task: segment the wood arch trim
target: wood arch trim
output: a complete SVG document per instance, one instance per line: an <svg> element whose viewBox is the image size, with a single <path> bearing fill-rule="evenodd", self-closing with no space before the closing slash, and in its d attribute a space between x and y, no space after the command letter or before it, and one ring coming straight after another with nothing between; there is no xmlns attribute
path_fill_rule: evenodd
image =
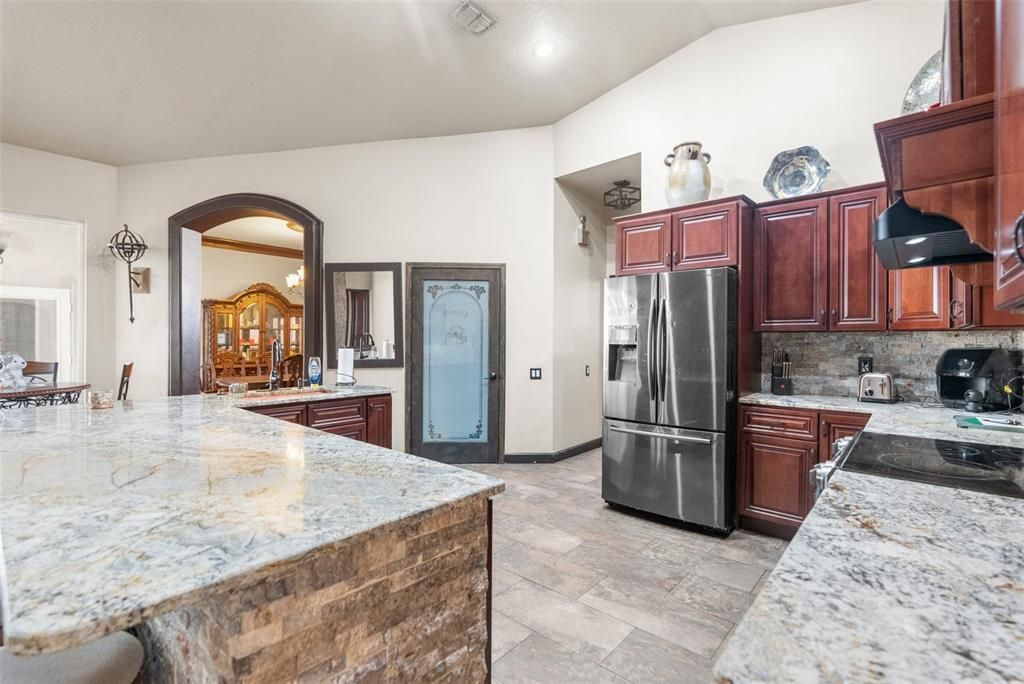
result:
<svg viewBox="0 0 1024 684"><path fill-rule="evenodd" d="M169 288L169 376L168 391L171 396L199 393L201 386L201 297L196 287L200 280L201 234L222 223L239 218L258 216L279 218L296 223L303 228L303 257L305 277L304 318L304 357L322 356L323 342L323 221L301 205L279 197L255 193L237 193L214 197L179 211L168 218Z"/></svg>

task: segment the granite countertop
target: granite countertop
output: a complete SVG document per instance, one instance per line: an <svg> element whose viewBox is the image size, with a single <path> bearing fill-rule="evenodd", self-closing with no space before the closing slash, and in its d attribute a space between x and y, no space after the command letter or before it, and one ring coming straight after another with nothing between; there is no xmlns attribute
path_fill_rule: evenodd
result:
<svg viewBox="0 0 1024 684"><path fill-rule="evenodd" d="M742 396L738 401L742 404L866 413L871 416L864 431L906 436L932 438L1007 446L1021 446L1024 442L1024 435L1012 432L958 428L954 420L955 415L971 415L963 411L940 407L922 407L919 402L901 402L894 404L886 404L859 402L854 398L817 395L802 395L782 396L765 393L755 393Z"/></svg>
<svg viewBox="0 0 1024 684"><path fill-rule="evenodd" d="M112 409L92 411L81 405L0 411L0 537L4 642L15 654L63 650L199 599L214 586L220 591L254 571L427 511L472 497L492 495L504 489L501 481L488 476L281 421L237 408L283 402L279 397L264 400L193 396L123 403ZM391 392L385 388L344 388L326 398Z"/></svg>
<svg viewBox="0 0 1024 684"><path fill-rule="evenodd" d="M1022 681L1024 666L1024 500L840 471L812 509L713 668L720 682L993 682Z"/></svg>
<svg viewBox="0 0 1024 684"><path fill-rule="evenodd" d="M392 388L370 385L327 385L315 390L307 388L300 393L290 393L288 389L275 391L281 394L258 394L267 390L256 390L253 396L243 396L227 394L206 394L201 396L210 401L228 402L241 407L251 407L316 402L387 394L391 395L395 392Z"/></svg>

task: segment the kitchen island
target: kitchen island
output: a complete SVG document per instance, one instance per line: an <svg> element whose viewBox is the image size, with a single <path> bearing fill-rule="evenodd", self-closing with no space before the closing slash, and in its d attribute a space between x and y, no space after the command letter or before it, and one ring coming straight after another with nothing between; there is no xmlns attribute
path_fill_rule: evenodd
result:
<svg viewBox="0 0 1024 684"><path fill-rule="evenodd" d="M1024 660L1024 499L850 472L839 471L813 507L713 667L720 682L991 682L1022 681ZM757 395L740 400L749 403L810 409L867 410L872 414L865 431L976 442L1002 446L1021 446L1021 437L1010 433L954 428L951 409L923 408L910 404L868 405L841 398Z"/></svg>
<svg viewBox="0 0 1024 684"><path fill-rule="evenodd" d="M120 404L113 409L93 411L80 406L5 411L0 424L0 524L4 569L2 600L5 645L16 654L56 652L125 628L134 628L147 650L142 681L323 681L355 676L416 680L444 678L479 681L487 677L489 498L504 488L493 478L241 410L287 398L241 399L225 396L191 396ZM323 394L325 399L381 393L381 388L354 388Z"/></svg>

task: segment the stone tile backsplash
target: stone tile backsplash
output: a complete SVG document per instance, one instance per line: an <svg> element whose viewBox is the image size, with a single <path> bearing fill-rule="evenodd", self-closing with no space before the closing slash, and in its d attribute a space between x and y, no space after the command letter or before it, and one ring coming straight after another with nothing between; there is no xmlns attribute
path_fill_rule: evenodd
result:
<svg viewBox="0 0 1024 684"><path fill-rule="evenodd" d="M762 390L770 392L771 353L774 346L785 346L789 352L792 364L794 393L799 394L814 394L838 396L856 396L858 387L857 356L873 356L874 371L892 374L898 392L908 399L917 399L936 394L935 365L942 352L949 348L964 347L1001 347L1024 348L1024 329L1011 330L910 332L816 333L766 333L762 335Z"/></svg>

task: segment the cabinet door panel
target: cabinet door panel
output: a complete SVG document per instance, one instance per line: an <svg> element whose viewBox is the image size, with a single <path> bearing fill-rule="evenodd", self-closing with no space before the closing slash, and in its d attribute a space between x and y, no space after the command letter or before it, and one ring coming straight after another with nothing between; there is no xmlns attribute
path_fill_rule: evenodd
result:
<svg viewBox="0 0 1024 684"><path fill-rule="evenodd" d="M366 423L344 423L320 428L322 431L345 437L359 441L366 442L367 428Z"/></svg>
<svg viewBox="0 0 1024 684"><path fill-rule="evenodd" d="M617 224L616 257L616 273L620 275L648 273L669 270L671 262L669 215L655 217L623 221Z"/></svg>
<svg viewBox="0 0 1024 684"><path fill-rule="evenodd" d="M392 442L391 436L392 428L392 398L388 395L383 396L374 396L367 398L367 410L368 414L367 425L367 436L366 440L370 443L387 448L391 448Z"/></svg>
<svg viewBox="0 0 1024 684"><path fill-rule="evenodd" d="M791 201L758 209L754 240L754 279L755 331L822 331L827 329L826 315L827 299L827 199Z"/></svg>
<svg viewBox="0 0 1024 684"><path fill-rule="evenodd" d="M247 410L264 415L300 425L307 426L307 406L304 404L291 404L287 405L280 405L260 407L255 407Z"/></svg>
<svg viewBox="0 0 1024 684"><path fill-rule="evenodd" d="M948 267L940 267L894 270L889 272L889 292L891 316L890 328L894 330L944 330L949 328L950 282L950 275Z"/></svg>
<svg viewBox="0 0 1024 684"><path fill-rule="evenodd" d="M996 252L995 257L996 283L995 306L1001 309L1024 308L1024 51L1020 48L1024 41L1024 3L1013 0L1002 0L997 7L997 58L999 65L995 96L996 112Z"/></svg>
<svg viewBox="0 0 1024 684"><path fill-rule="evenodd" d="M1008 328L1024 326L1024 310L1017 312L1010 310L999 310L995 308L995 288L991 286L975 286L973 290L974 312L979 326L990 328Z"/></svg>
<svg viewBox="0 0 1024 684"><path fill-rule="evenodd" d="M738 206L734 203L724 206L712 207L676 212L672 214L672 266L674 270L715 267L737 264L737 256Z"/></svg>
<svg viewBox="0 0 1024 684"><path fill-rule="evenodd" d="M741 466L742 480L739 484L739 497L740 515L754 518L796 529L808 510L809 492L808 480L810 468L816 461L817 447L815 443L744 433L741 437Z"/></svg>
<svg viewBox="0 0 1024 684"><path fill-rule="evenodd" d="M834 196L829 199L830 301L830 330L886 330L887 281L886 272L877 258L872 239L874 221L885 207L886 193L884 187Z"/></svg>
<svg viewBox="0 0 1024 684"><path fill-rule="evenodd" d="M354 398L336 401L311 402L308 409L309 417L309 427L325 430L329 427L349 423L366 423L366 400L362 398Z"/></svg>

